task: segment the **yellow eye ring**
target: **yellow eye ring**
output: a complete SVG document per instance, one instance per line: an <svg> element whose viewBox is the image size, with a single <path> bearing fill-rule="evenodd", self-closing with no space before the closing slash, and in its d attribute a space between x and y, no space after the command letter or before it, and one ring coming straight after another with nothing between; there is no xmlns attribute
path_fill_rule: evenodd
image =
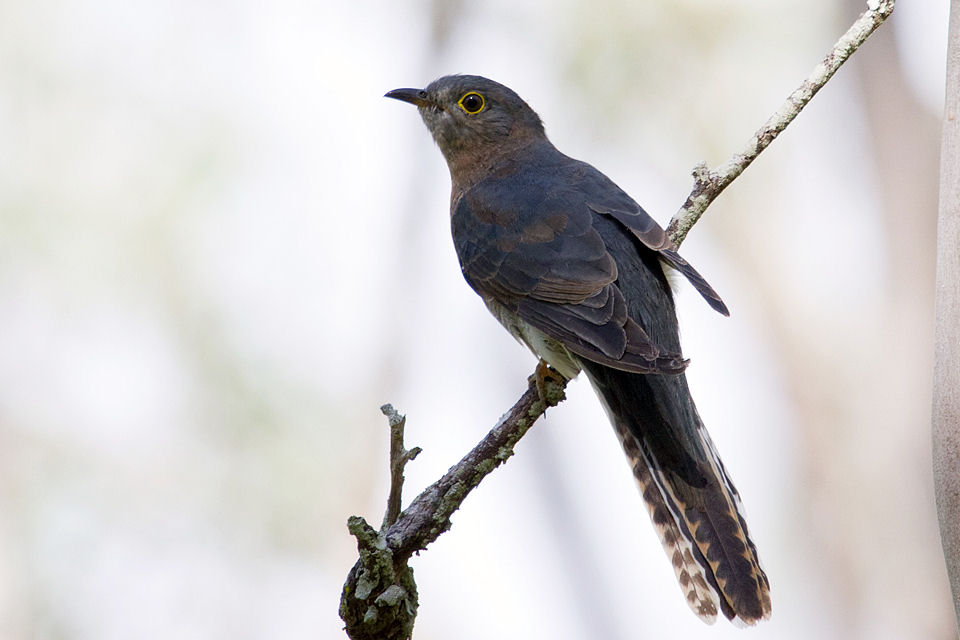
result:
<svg viewBox="0 0 960 640"><path fill-rule="evenodd" d="M482 111L485 107L485 100L483 96L476 92L472 91L463 95L457 103L460 108L466 113L473 115Z"/></svg>

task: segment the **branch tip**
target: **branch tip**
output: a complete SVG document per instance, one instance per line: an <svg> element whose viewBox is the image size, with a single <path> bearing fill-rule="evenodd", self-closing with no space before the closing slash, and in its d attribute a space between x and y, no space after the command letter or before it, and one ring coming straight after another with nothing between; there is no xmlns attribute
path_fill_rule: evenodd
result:
<svg viewBox="0 0 960 640"><path fill-rule="evenodd" d="M405 416L398 413L395 409L392 404L387 403L380 407L381 412L387 417L390 425L392 427L405 421Z"/></svg>
<svg viewBox="0 0 960 640"><path fill-rule="evenodd" d="M705 163L699 163L693 168L694 186L683 205L672 218L667 228L671 238L677 246L682 242L690 228L697 222L705 210L722 191L751 164L754 159L783 131L843 64L884 21L893 11L895 0L867 0L868 8L837 41L829 53L816 65L811 73L752 137L741 150L715 170L710 170Z"/></svg>
<svg viewBox="0 0 960 640"><path fill-rule="evenodd" d="M357 539L358 543L358 547L369 547L374 545L377 535L377 531L370 526L363 517L354 515L348 518L347 525L349 533Z"/></svg>
<svg viewBox="0 0 960 640"><path fill-rule="evenodd" d="M402 502L402 488L404 481L404 470L407 463L417 457L422 450L418 447L407 450L404 445L405 416L401 415L390 404L386 404L381 407L381 411L388 419L391 434L390 455L390 463L391 483L387 506L382 525L383 532L395 523L400 514Z"/></svg>

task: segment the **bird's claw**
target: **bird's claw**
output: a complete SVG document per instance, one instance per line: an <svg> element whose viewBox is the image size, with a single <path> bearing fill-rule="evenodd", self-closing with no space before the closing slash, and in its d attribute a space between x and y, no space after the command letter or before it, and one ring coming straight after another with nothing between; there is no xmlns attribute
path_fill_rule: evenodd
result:
<svg viewBox="0 0 960 640"><path fill-rule="evenodd" d="M528 379L529 382L534 382L540 399L549 406L554 406L564 399L564 389L568 380L555 369L549 366L545 360L541 359L538 363L535 371Z"/></svg>

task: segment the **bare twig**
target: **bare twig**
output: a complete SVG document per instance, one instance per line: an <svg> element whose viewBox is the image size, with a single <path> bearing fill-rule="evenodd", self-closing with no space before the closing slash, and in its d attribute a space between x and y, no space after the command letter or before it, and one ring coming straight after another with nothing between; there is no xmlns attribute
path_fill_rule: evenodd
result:
<svg viewBox="0 0 960 640"><path fill-rule="evenodd" d="M417 456L421 451L419 446L407 451L404 446L404 436L405 416L400 415L389 403L381 407L381 411L388 419L391 432L390 462L391 476L391 487L388 499L388 503L381 530L385 530L396 522L400 514L402 499L402 487L404 480L403 472L406 464Z"/></svg>
<svg viewBox="0 0 960 640"><path fill-rule="evenodd" d="M868 8L836 43L833 48L783 104L752 137L741 151L735 154L721 166L710 170L705 163L700 163L693 169L694 187L681 208L671 219L667 231L674 243L680 246L689 231L716 197L749 166L752 162L792 121L841 66L880 25L893 12L895 0L870 0Z"/></svg>

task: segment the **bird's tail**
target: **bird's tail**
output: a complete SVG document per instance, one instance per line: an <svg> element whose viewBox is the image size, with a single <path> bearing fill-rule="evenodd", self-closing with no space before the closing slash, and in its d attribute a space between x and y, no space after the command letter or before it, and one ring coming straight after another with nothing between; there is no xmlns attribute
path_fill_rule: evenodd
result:
<svg viewBox="0 0 960 640"><path fill-rule="evenodd" d="M768 579L760 565L756 548L749 536L739 497L697 413L683 375L671 376L633 374L585 362L584 368L603 402L630 463L655 527L690 607L704 622L713 623L719 611L735 622L751 625L770 616L771 608Z"/></svg>

